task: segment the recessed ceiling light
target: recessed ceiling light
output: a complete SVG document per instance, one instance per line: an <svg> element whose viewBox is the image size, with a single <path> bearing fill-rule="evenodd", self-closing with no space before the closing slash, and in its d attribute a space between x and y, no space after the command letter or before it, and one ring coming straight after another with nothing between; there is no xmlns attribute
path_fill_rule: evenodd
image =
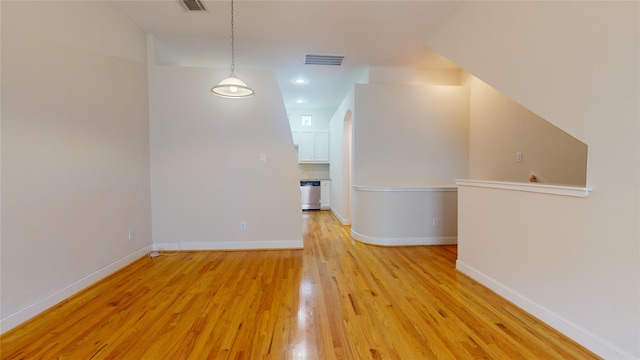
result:
<svg viewBox="0 0 640 360"><path fill-rule="evenodd" d="M296 103L300 104L304 102L302 99L298 99L297 98Z"/></svg>
<svg viewBox="0 0 640 360"><path fill-rule="evenodd" d="M305 80L301 78L299 78L294 81L298 84L302 84L305 83Z"/></svg>

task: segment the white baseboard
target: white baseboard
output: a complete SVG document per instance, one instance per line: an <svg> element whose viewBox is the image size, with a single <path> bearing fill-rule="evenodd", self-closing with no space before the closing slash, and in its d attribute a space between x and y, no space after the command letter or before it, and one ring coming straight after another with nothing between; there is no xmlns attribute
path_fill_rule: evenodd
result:
<svg viewBox="0 0 640 360"><path fill-rule="evenodd" d="M565 335L601 357L610 360L632 360L637 358L596 335L538 304L528 298L459 260L456 260L456 267L457 270L474 279L483 285L527 312Z"/></svg>
<svg viewBox="0 0 640 360"><path fill-rule="evenodd" d="M351 220L349 219L343 218L339 212L332 207L331 206L331 211L336 217L340 222L343 225L351 225Z"/></svg>
<svg viewBox="0 0 640 360"><path fill-rule="evenodd" d="M351 229L351 236L355 239L362 242L375 245L384 246L408 246L431 245L453 245L457 244L457 237L419 237L415 238L411 237L399 238L392 238L374 237L361 234Z"/></svg>
<svg viewBox="0 0 640 360"><path fill-rule="evenodd" d="M39 300L12 314L0 319L0 334L5 332L19 325L84 289L96 282L117 271L144 256L152 249L151 244L144 247L86 276L54 293Z"/></svg>
<svg viewBox="0 0 640 360"><path fill-rule="evenodd" d="M262 241L221 241L199 242L170 242L172 243L159 242L153 244L153 250L163 251L161 250L176 251L182 250L184 251L215 250L258 250L281 249L303 249L304 247L302 238L301 240Z"/></svg>

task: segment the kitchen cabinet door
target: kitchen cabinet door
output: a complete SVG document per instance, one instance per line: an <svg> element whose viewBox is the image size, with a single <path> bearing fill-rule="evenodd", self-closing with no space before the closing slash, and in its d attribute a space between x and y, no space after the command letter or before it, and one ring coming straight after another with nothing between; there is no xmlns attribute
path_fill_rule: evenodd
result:
<svg viewBox="0 0 640 360"><path fill-rule="evenodd" d="M297 133L298 147L298 162L310 162L314 161L314 133L311 131L302 131Z"/></svg>
<svg viewBox="0 0 640 360"><path fill-rule="evenodd" d="M295 145L297 146L298 158L298 163L329 163L329 132L323 130L321 131L293 131L292 133Z"/></svg>
<svg viewBox="0 0 640 360"><path fill-rule="evenodd" d="M314 162L322 162L329 163L329 131L318 131L314 133Z"/></svg>

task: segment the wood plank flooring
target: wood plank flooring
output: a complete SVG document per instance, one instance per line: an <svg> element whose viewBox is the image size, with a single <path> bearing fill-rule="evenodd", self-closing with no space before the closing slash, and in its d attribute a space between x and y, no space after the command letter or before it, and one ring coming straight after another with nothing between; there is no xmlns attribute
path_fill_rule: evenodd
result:
<svg viewBox="0 0 640 360"><path fill-rule="evenodd" d="M347 227L340 225L329 211L305 211L304 250L211 252L182 252L156 258L145 257L26 323L4 334L0 339L1 359L465 359L593 359L597 357L467 277L455 271L456 246L436 246L386 248L366 245L350 239Z"/></svg>

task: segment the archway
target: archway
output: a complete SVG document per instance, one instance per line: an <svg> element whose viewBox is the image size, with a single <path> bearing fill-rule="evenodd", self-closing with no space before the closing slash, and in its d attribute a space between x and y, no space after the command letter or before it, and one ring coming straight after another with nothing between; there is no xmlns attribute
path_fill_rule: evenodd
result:
<svg viewBox="0 0 640 360"><path fill-rule="evenodd" d="M346 194L346 205L345 214L348 219L352 219L351 208L352 186L352 180L353 168L352 164L353 146L353 114L351 110L347 110L344 117L343 128L343 167L342 171L344 178L343 186L344 194Z"/></svg>

